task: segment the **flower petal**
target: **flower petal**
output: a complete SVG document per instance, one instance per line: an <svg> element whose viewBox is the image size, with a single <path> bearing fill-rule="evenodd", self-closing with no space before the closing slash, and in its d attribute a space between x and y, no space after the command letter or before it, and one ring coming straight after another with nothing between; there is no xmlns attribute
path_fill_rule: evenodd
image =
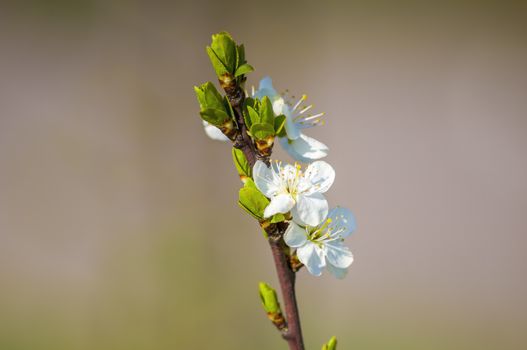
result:
<svg viewBox="0 0 527 350"><path fill-rule="evenodd" d="M266 77L265 77L260 81L258 90L255 92L254 97L256 97L260 99L266 96L270 98L272 102L278 95L277 91L275 90L272 84L272 79L268 76Z"/></svg>
<svg viewBox="0 0 527 350"><path fill-rule="evenodd" d="M304 178L313 184L313 188L310 190L322 193L326 192L331 186L333 184L335 177L335 172L331 165L324 161L317 161L310 164L305 171Z"/></svg>
<svg viewBox="0 0 527 350"><path fill-rule="evenodd" d="M203 123L204 128L205 132L211 139L219 141L229 141L229 139L222 133L220 129L213 125L205 121L202 121Z"/></svg>
<svg viewBox="0 0 527 350"><path fill-rule="evenodd" d="M296 140L290 140L284 137L279 139L282 147L291 155L294 159L304 163L309 163L315 160L320 159L327 156L329 149L327 146L313 138L307 136L301 133Z"/></svg>
<svg viewBox="0 0 527 350"><path fill-rule="evenodd" d="M273 110L273 112L277 115L281 115L281 114L285 115L290 114L290 112L288 106L285 102L283 98L279 96L277 96L277 98L276 96L272 102Z"/></svg>
<svg viewBox="0 0 527 350"><path fill-rule="evenodd" d="M328 216L331 220L330 228L334 227L333 231L338 233L342 238L348 237L352 232L356 230L356 224L355 217L349 209L342 207L335 207L329 212Z"/></svg>
<svg viewBox="0 0 527 350"><path fill-rule="evenodd" d="M285 128L287 136L288 139L295 140L299 138L301 134L300 130L294 122L291 113L289 106L286 104L283 109L282 113L280 113L286 115Z"/></svg>
<svg viewBox="0 0 527 350"><path fill-rule="evenodd" d="M308 241L307 244L297 249L297 255L299 259L307 268L310 273L316 276L320 276L322 274L322 270L325 265L325 261L323 255L322 250L317 246L313 243Z"/></svg>
<svg viewBox="0 0 527 350"><path fill-rule="evenodd" d="M284 235L284 241L289 247L296 248L303 246L307 241L307 233L305 229L293 222L291 222L288 227Z"/></svg>
<svg viewBox="0 0 527 350"><path fill-rule="evenodd" d="M261 161L257 161L253 168L253 178L256 186L266 197L271 198L275 195L279 188L277 182L278 178L274 176L273 172L266 164Z"/></svg>
<svg viewBox="0 0 527 350"><path fill-rule="evenodd" d="M295 203L294 199L292 198L290 194L279 194L279 195L272 197L271 201L264 211L264 218L268 218L278 213L286 213L290 211L294 207Z"/></svg>
<svg viewBox="0 0 527 350"><path fill-rule="evenodd" d="M347 268L339 268L334 266L328 263L326 267L329 272L337 278L339 279L343 279L347 274L348 270Z"/></svg>
<svg viewBox="0 0 527 350"><path fill-rule="evenodd" d="M314 227L321 223L327 216L329 210L327 201L322 194L316 192L308 196L304 195L298 195L297 200L297 204L292 211L293 217L295 221L301 224L308 225Z"/></svg>
<svg viewBox="0 0 527 350"><path fill-rule="evenodd" d="M350 250L343 244L339 241L333 241L324 244L324 248L327 260L331 264L336 267L341 268L347 268L352 264L353 260L353 256Z"/></svg>

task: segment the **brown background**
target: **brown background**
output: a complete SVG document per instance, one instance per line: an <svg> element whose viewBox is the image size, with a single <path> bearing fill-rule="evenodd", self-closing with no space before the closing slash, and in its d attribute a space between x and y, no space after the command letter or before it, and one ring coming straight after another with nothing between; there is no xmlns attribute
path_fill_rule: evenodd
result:
<svg viewBox="0 0 527 350"><path fill-rule="evenodd" d="M285 345L265 318L256 293L260 279L276 285L270 254L256 224L235 205L239 183L230 162L228 145L208 140L202 130L192 86L214 78L204 48L213 32L227 30L246 45L248 60L257 70L249 76L249 85L270 74L279 89L308 94L317 111L326 111L328 125L309 132L332 148L328 161L337 169L336 183L328 194L329 202L350 207L357 215L359 228L349 242L356 259L345 281L300 273L297 285L308 349L316 349L333 334L338 335L341 349L521 349L527 341L526 217L527 213L527 3L506 1L248 2L199 1L164 3L142 1L51 1L3 2L0 15L0 349L283 349ZM290 159L278 150L277 157Z"/></svg>

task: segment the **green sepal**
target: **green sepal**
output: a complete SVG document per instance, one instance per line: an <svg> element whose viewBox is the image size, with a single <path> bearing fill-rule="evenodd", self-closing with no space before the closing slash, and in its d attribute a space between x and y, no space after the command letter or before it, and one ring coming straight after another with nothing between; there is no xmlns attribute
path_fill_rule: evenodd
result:
<svg viewBox="0 0 527 350"><path fill-rule="evenodd" d="M322 350L336 350L337 342L337 340L335 336L333 336L329 341L328 343L323 345Z"/></svg>
<svg viewBox="0 0 527 350"><path fill-rule="evenodd" d="M263 140L269 137L274 137L275 134L273 125L271 124L256 123L251 126L250 131L252 137L258 140Z"/></svg>
<svg viewBox="0 0 527 350"><path fill-rule="evenodd" d="M199 86L195 86L194 88L201 110L210 109L220 109L220 110L225 108L224 99L213 84L210 81Z"/></svg>
<svg viewBox="0 0 527 350"><path fill-rule="evenodd" d="M255 70L254 69L251 65L250 65L246 63L244 64L243 64L236 69L235 76L236 77L249 73Z"/></svg>
<svg viewBox="0 0 527 350"><path fill-rule="evenodd" d="M250 178L251 176L252 170L244 154L240 149L233 147L232 150L232 155L234 164L240 176L240 178L244 177L246 178Z"/></svg>
<svg viewBox="0 0 527 350"><path fill-rule="evenodd" d="M230 118L230 117L225 111L217 109L208 108L201 111L200 112L202 119L215 126L220 127L224 125Z"/></svg>
<svg viewBox="0 0 527 350"><path fill-rule="evenodd" d="M239 194L239 199L238 203L240 207L246 211L252 216L260 221L263 220L264 210L269 205L269 201L256 187L252 179L248 178L245 183L243 188L240 189Z"/></svg>
<svg viewBox="0 0 527 350"><path fill-rule="evenodd" d="M216 56L223 65L227 71L229 73L233 74L236 69L236 65L238 57L237 46L232 38L229 33L225 32L220 32L220 33L212 35L212 42L210 47Z"/></svg>
<svg viewBox="0 0 527 350"><path fill-rule="evenodd" d="M275 133L278 137L282 137L286 136L285 125L286 119L285 115L280 115L276 117L274 121L274 127Z"/></svg>
<svg viewBox="0 0 527 350"><path fill-rule="evenodd" d="M275 117L272 104L270 100L267 96L264 96L261 100L261 104L259 112L260 116L261 123L273 125Z"/></svg>
<svg viewBox="0 0 527 350"><path fill-rule="evenodd" d="M283 214L279 213L272 216L270 222L273 223L277 223L285 221L285 216Z"/></svg>
<svg viewBox="0 0 527 350"><path fill-rule="evenodd" d="M281 313L281 310L276 291L271 287L267 284L263 282L259 282L259 292L262 303L264 310L268 313L278 314Z"/></svg>

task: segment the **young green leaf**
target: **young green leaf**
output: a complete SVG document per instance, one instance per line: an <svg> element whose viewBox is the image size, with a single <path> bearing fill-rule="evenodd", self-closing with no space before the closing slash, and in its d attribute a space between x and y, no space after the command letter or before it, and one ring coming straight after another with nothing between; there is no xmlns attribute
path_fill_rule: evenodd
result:
<svg viewBox="0 0 527 350"><path fill-rule="evenodd" d="M240 149L233 147L232 149L232 153L233 161L240 177L244 182L246 181L248 180L246 179L251 177L251 170L252 170L244 154Z"/></svg>
<svg viewBox="0 0 527 350"><path fill-rule="evenodd" d="M218 77L220 77L226 74L229 74L229 70L216 54L212 48L208 46L207 45L206 50L212 65Z"/></svg>
<svg viewBox="0 0 527 350"><path fill-rule="evenodd" d="M248 115L250 122L247 126L250 128L253 124L257 124L260 123L260 116L256 110L252 107L251 106L247 106Z"/></svg>
<svg viewBox="0 0 527 350"><path fill-rule="evenodd" d="M274 121L275 117L272 104L270 100L267 96L264 96L261 100L261 104L259 112L260 114L261 122L265 124L274 125Z"/></svg>
<svg viewBox="0 0 527 350"><path fill-rule="evenodd" d="M200 114L203 120L218 127L222 127L226 122L230 120L230 117L225 111L217 109L208 108L201 111L200 110Z"/></svg>
<svg viewBox="0 0 527 350"><path fill-rule="evenodd" d="M198 87L194 87L198 101L200 105L201 110L208 109L217 109L221 110L225 109L224 99L211 82L208 82L203 84Z"/></svg>
<svg viewBox="0 0 527 350"><path fill-rule="evenodd" d="M245 56L245 49L243 44L241 44L237 46L237 58L236 67L238 67L238 68L246 63Z"/></svg>
<svg viewBox="0 0 527 350"><path fill-rule="evenodd" d="M229 73L233 74L236 69L236 64L238 55L237 50L236 44L230 35L226 32L220 32L220 33L212 35L212 42L210 47L217 57L223 64Z"/></svg>
<svg viewBox="0 0 527 350"><path fill-rule="evenodd" d="M235 73L235 77L237 77L251 72L254 71L254 68L250 65L246 63L237 68Z"/></svg>
<svg viewBox="0 0 527 350"><path fill-rule="evenodd" d="M263 220L263 215L265 209L269 203L269 201L256 187L252 179L248 178L244 185L244 187L240 189L239 194L239 202L240 207L247 211L251 215L259 221Z"/></svg>
<svg viewBox="0 0 527 350"><path fill-rule="evenodd" d="M336 350L337 340L335 336L333 336L329 341L328 343L323 345L322 350Z"/></svg>
<svg viewBox="0 0 527 350"><path fill-rule="evenodd" d="M254 139L261 140L267 139L273 137L274 137L275 133L274 132L274 128L272 124L254 123L256 124L251 125L250 132Z"/></svg>
<svg viewBox="0 0 527 350"><path fill-rule="evenodd" d="M286 329L286 321L282 313L278 300L277 295L275 290L266 283L260 282L259 285L259 292L263 307L268 317L276 327L280 330Z"/></svg>
<svg viewBox="0 0 527 350"><path fill-rule="evenodd" d="M259 292L262 303L264 310L268 313L281 313L281 310L276 291L271 287L267 284L263 282L259 282Z"/></svg>

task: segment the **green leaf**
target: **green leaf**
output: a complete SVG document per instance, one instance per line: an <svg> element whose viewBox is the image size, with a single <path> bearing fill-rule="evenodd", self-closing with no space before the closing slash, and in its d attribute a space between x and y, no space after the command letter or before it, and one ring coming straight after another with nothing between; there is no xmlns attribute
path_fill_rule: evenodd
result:
<svg viewBox="0 0 527 350"><path fill-rule="evenodd" d="M200 114L203 120L207 121L207 122L216 126L219 127L223 126L230 118L230 117L225 111L221 110L208 108L201 111L200 110Z"/></svg>
<svg viewBox="0 0 527 350"><path fill-rule="evenodd" d="M208 46L207 45L206 50L206 51L208 55L214 69L218 77L220 77L226 74L229 74L228 68L225 65L216 54L212 48Z"/></svg>
<svg viewBox="0 0 527 350"><path fill-rule="evenodd" d="M232 149L232 153L233 161L240 177L244 176L250 178L252 170L244 154L240 149L233 147Z"/></svg>
<svg viewBox="0 0 527 350"><path fill-rule="evenodd" d="M269 124L258 123L251 125L250 132L253 137L254 138L258 140L263 140L269 137L274 137L275 134L273 125Z"/></svg>
<svg viewBox="0 0 527 350"><path fill-rule="evenodd" d="M243 44L241 44L237 46L237 58L236 67L238 67L238 68L246 63L245 56L245 49Z"/></svg>
<svg viewBox="0 0 527 350"><path fill-rule="evenodd" d="M267 96L264 96L261 100L261 104L259 112L260 116L261 123L272 125L274 124L275 114L274 116L273 108L272 104L270 100Z"/></svg>
<svg viewBox="0 0 527 350"><path fill-rule="evenodd" d="M246 63L237 68L235 73L235 77L237 77L251 72L254 71L254 68L250 65Z"/></svg>
<svg viewBox="0 0 527 350"><path fill-rule="evenodd" d="M254 124L260 123L260 116L256 110L252 107L251 106L247 106L248 115L249 115L250 124L248 124L249 129L250 129L250 125L251 126Z"/></svg>
<svg viewBox="0 0 527 350"><path fill-rule="evenodd" d="M263 220L263 214L265 209L268 205L269 201L256 187L253 181L249 178L245 183L243 188L240 189L239 194L239 202L240 207L247 211L251 215L258 220Z"/></svg>
<svg viewBox="0 0 527 350"><path fill-rule="evenodd" d="M237 56L238 58L237 48L236 44L228 32L221 32L220 33L212 35L212 42L210 47L217 57L223 64L229 73L233 74L236 68Z"/></svg>
<svg viewBox="0 0 527 350"><path fill-rule="evenodd" d="M270 286L263 282L259 282L259 292L262 303L264 310L268 313L273 313L277 314L281 313L281 310L276 291Z"/></svg>
<svg viewBox="0 0 527 350"><path fill-rule="evenodd" d="M336 350L337 342L337 340L335 336L333 336L329 341L328 343L323 345L322 350Z"/></svg>
<svg viewBox="0 0 527 350"><path fill-rule="evenodd" d="M274 121L274 126L275 134L280 137L282 137L286 136L285 133L285 125L286 119L285 115L280 115L276 117Z"/></svg>
<svg viewBox="0 0 527 350"><path fill-rule="evenodd" d="M202 110L209 109L214 109L225 110L224 99L211 82L207 82L198 87L194 87L198 101Z"/></svg>

